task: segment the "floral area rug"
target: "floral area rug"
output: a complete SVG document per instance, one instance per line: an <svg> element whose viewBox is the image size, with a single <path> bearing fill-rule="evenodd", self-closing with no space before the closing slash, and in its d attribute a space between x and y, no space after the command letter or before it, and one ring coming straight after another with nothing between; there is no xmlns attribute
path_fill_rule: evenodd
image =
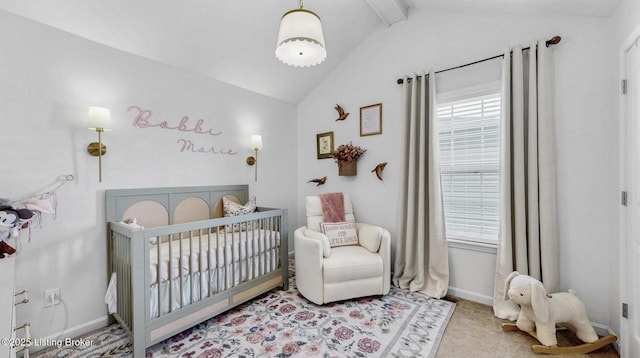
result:
<svg viewBox="0 0 640 358"><path fill-rule="evenodd" d="M339 357L434 357L442 335L455 307L453 302L433 299L419 293L413 293L393 287L388 295L367 297L319 306L309 302L299 294L295 287L295 280L292 276L289 291L275 290L185 331L147 349L147 357L183 357L187 358L206 357ZM131 357L130 345L127 335L119 337L120 345L110 341L109 349L101 351L94 344L85 350L78 348L69 348L45 353L40 357ZM118 325L105 328L113 335L118 334Z"/></svg>
<svg viewBox="0 0 640 358"><path fill-rule="evenodd" d="M37 346L47 346L48 348L30 355L32 357L44 358L91 357L115 357L128 358L132 357L131 345L129 337L125 329L118 324L114 324L107 327L72 340L68 342L64 339L56 339L44 342L39 342Z"/></svg>

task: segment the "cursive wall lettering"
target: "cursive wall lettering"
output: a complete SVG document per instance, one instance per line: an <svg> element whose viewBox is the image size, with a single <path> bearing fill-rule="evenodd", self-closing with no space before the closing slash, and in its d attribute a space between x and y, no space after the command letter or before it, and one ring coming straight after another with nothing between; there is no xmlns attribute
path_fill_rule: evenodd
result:
<svg viewBox="0 0 640 358"><path fill-rule="evenodd" d="M133 105L127 108L129 112L135 111L135 117L133 121L133 126L143 129L150 128L158 128L170 130L176 130L182 132L188 132L196 134L207 134L213 136L221 135L223 131L216 131L210 128L203 128L204 119L200 119L193 124L189 124L189 116L183 116L179 122L171 124L166 121L151 121L152 111ZM232 149L218 149L213 146L199 146L189 139L182 138L177 141L180 147L180 152L201 153L224 155L236 155L238 152Z"/></svg>
<svg viewBox="0 0 640 358"><path fill-rule="evenodd" d="M203 119L199 119L191 128L189 125L189 117L184 115L177 125L171 125L166 121L164 121L153 123L149 120L152 114L151 110L146 110L134 105L128 108L128 111L137 110L137 114L133 122L134 127L144 128L157 127L170 130L176 130L184 132L192 132L198 134L208 134L214 136L222 134L222 131L214 131L214 129L206 129L202 128L204 121Z"/></svg>
<svg viewBox="0 0 640 358"><path fill-rule="evenodd" d="M230 155L234 155L238 152L231 149L227 150L221 149L215 149L214 146L206 147L198 146L190 140L186 139L180 139L176 142L181 145L181 152L206 153L215 154Z"/></svg>

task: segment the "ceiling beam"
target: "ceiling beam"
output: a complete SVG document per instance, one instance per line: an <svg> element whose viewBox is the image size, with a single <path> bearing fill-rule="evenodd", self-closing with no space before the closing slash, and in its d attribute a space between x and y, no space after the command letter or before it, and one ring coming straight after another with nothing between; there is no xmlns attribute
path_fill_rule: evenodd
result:
<svg viewBox="0 0 640 358"><path fill-rule="evenodd" d="M397 22L406 20L408 17L408 7L404 0L366 0L369 5L385 25L390 26Z"/></svg>

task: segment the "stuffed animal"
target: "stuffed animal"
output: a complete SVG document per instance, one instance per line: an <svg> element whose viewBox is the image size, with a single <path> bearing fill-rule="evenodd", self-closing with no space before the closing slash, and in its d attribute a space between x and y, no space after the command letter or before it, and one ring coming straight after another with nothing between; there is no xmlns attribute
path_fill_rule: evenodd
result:
<svg viewBox="0 0 640 358"><path fill-rule="evenodd" d="M127 219L120 222L122 224L126 225L132 229L144 229L145 227L141 225L139 225L136 218L131 218L133 219ZM155 245L157 242L157 237L150 237L149 240L150 245Z"/></svg>
<svg viewBox="0 0 640 358"><path fill-rule="evenodd" d="M29 209L17 209L9 205L6 205L6 201L3 200L0 206L0 259L5 256L14 254L17 250L4 241L10 238L16 239L19 235L19 232L23 224L32 218L33 214Z"/></svg>
<svg viewBox="0 0 640 358"><path fill-rule="evenodd" d="M6 239L7 237L16 238L20 229L22 224L26 222L33 217L33 212L28 209L17 209L13 207L6 205L0 205L0 240Z"/></svg>
<svg viewBox="0 0 640 358"><path fill-rule="evenodd" d="M535 330L538 340L545 346L557 346L556 329L556 324L567 324L573 327L578 338L586 343L596 342L599 338L589 321L585 306L573 291L548 294L540 281L528 275L522 275L515 270L507 278L505 282L505 300L509 299L520 305L521 309L516 324L519 329L526 332Z"/></svg>

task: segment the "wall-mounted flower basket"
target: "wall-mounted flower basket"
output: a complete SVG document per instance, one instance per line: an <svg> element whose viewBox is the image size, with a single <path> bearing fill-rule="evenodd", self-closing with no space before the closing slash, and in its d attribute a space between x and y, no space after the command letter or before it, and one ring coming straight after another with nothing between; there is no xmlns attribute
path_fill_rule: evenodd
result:
<svg viewBox="0 0 640 358"><path fill-rule="evenodd" d="M367 150L353 145L350 143L347 145L341 145L332 152L331 156L335 161L338 165L339 176L353 176L357 175L357 159Z"/></svg>
<svg viewBox="0 0 640 358"><path fill-rule="evenodd" d="M352 160L354 161L339 161L338 164L338 168L339 176L356 176L357 174L357 160Z"/></svg>

